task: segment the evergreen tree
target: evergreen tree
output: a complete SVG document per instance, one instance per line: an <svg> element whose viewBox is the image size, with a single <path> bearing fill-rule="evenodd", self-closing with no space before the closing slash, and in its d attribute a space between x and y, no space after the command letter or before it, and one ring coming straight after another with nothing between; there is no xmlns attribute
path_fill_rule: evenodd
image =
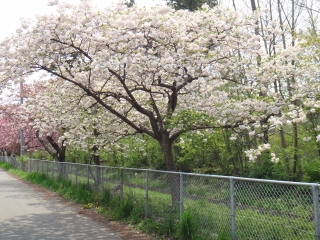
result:
<svg viewBox="0 0 320 240"><path fill-rule="evenodd" d="M133 6L134 4L135 6L135 0L127 0L123 2L125 3L124 4L128 6L126 7L130 7L129 8Z"/></svg>
<svg viewBox="0 0 320 240"><path fill-rule="evenodd" d="M166 0L168 5L173 7L174 9L179 10L183 9L187 10L194 11L200 8L203 4L207 4L211 7L213 7L217 5L217 0Z"/></svg>

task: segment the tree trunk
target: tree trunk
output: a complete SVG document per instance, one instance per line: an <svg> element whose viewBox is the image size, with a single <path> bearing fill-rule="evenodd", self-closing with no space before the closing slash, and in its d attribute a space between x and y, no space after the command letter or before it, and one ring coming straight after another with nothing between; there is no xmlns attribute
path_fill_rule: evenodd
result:
<svg viewBox="0 0 320 240"><path fill-rule="evenodd" d="M298 161L298 128L297 123L293 123L293 145L294 149L293 164L292 174L293 176L293 180L298 180L299 178L299 176L298 176L301 170L302 169L297 169L299 168ZM295 46L295 40L296 38L295 33L296 35L295 28L295 3L293 0L291 1L292 7L292 12L291 31L291 38L292 36L291 42L291 46ZM293 86L295 83L295 79L293 76L291 80ZM291 62L291 65L295 66L295 62L293 59ZM291 90L291 84L289 90L289 94L290 96L292 95ZM293 103L296 105L299 103L295 102Z"/></svg>
<svg viewBox="0 0 320 240"><path fill-rule="evenodd" d="M222 129L222 134L227 151L230 157L228 161L230 161L231 160L233 168L233 175L238 175L239 173L239 169L236 163L236 156L233 152L232 147L230 145L229 133L227 129ZM243 163L242 159L239 159L240 166L242 173L245 167L243 164Z"/></svg>
<svg viewBox="0 0 320 240"><path fill-rule="evenodd" d="M93 177L95 182L95 186L97 186L98 187L101 183L101 176L100 159L100 155L98 153L99 147L95 145L91 149L93 153L92 157L94 162L95 167L95 173L94 175L91 171L91 174ZM100 134L98 130L96 129L95 128L93 133L95 137L98 137ZM95 112L96 114L96 110L95 108ZM94 125L96 125L95 123ZM89 169L91 170L91 168Z"/></svg>
<svg viewBox="0 0 320 240"><path fill-rule="evenodd" d="M94 175L91 171L91 174L93 177L95 182L95 186L99 186L101 183L101 176L100 159L100 155L98 155L94 154L93 157L95 173ZM89 169L91 170L91 168Z"/></svg>
<svg viewBox="0 0 320 240"><path fill-rule="evenodd" d="M293 123L293 144L294 150L293 163L292 174L293 180L298 180L297 171L298 173L297 167L298 169L298 128L296 123Z"/></svg>
<svg viewBox="0 0 320 240"><path fill-rule="evenodd" d="M176 167L173 155L172 146L172 142L169 138L168 134L166 133L162 135L162 140L160 143L164 156L165 163L167 171L171 171L175 172L177 171L177 167ZM180 178L179 174L175 173L168 173L167 175L170 188L170 190L172 201L172 205L178 205L180 201Z"/></svg>
<svg viewBox="0 0 320 240"><path fill-rule="evenodd" d="M286 147L287 148L286 144L285 137L283 129L280 129L280 133L281 147L283 149L284 153L284 157L286 169L287 176L289 177L290 175L290 163L288 157L285 152Z"/></svg>
<svg viewBox="0 0 320 240"><path fill-rule="evenodd" d="M55 142L51 136L47 136L46 138L54 149L55 149L56 153L55 155L55 159L58 163L58 167L59 175L64 178L67 179L67 165L63 163L65 162L65 157L66 147L64 143L64 141L62 141L61 147Z"/></svg>
<svg viewBox="0 0 320 240"><path fill-rule="evenodd" d="M38 132L37 130L35 135L37 139L40 143L47 153L55 159L56 157L56 153L50 149L40 136L39 131Z"/></svg>
<svg viewBox="0 0 320 240"><path fill-rule="evenodd" d="M55 142L54 141L52 137L51 136L47 136L46 138L54 149L55 149L56 153L55 154L55 160L59 162L65 162L65 158L66 146L64 145L64 141L62 141L61 147Z"/></svg>

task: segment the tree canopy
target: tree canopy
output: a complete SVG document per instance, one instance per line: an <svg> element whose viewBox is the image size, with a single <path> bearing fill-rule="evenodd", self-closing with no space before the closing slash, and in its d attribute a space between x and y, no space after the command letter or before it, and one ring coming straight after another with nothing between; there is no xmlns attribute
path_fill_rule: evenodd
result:
<svg viewBox="0 0 320 240"><path fill-rule="evenodd" d="M283 31L270 24L257 35L257 23L262 18L259 13L243 17L236 11L222 6L211 8L206 5L201 9L194 11L175 10L167 6L160 6L148 9L134 6L116 5L102 11L91 6L89 1L82 1L79 6L60 2L56 15L38 16L37 22L25 20L16 34L2 42L0 46L0 64L1 82L10 84L36 73L41 73L42 82L48 79L46 87L33 98L27 101L25 112L32 114L32 127L42 135L47 136L48 130L53 129L61 134L58 144L73 144L80 148L91 151L96 157L104 150L116 144L122 137L136 135L147 135L159 143L164 157L164 162L167 170L176 171L177 167L173 154L173 144L179 142L180 146L186 144L181 135L208 129L213 135L215 129L229 129L231 134L228 138L233 141L246 139L245 151L250 162L255 162L264 151L269 151L268 133L295 123L304 123L309 112L320 108L318 97L319 84L317 80L319 69L315 63L304 56L310 55L309 49L296 44L284 47L278 44L276 54L271 54L263 44L282 38ZM273 154L272 159L276 162L277 156Z"/></svg>
<svg viewBox="0 0 320 240"><path fill-rule="evenodd" d="M79 103L86 99L87 108L98 105L106 114L104 119L118 124L117 136L139 133L144 133L157 140L162 147L168 170L176 170L171 148L173 141L186 131L210 128L250 128L249 124L269 122L273 125L281 124L285 121L303 121L304 113L295 107L288 108L291 114L279 115L287 106L282 97L284 90L280 93L274 92L273 85L274 79L285 79L294 77L301 78L306 74L306 65L300 64L299 68L287 63L297 59L301 51L298 46L279 51L278 55L271 59L261 48L259 37L251 30L255 28L256 17L242 18L234 11L221 7L212 9L208 8L193 12L175 11L165 6L150 9L130 8L120 5L106 11L102 14L85 1L80 5L60 4L57 16L39 16L36 24L24 22L17 35L4 41L1 46L1 65L2 81L19 79L39 70L63 81L75 87ZM63 83L59 87L66 103L71 102L71 93L62 90ZM302 93L297 90L291 97L300 98ZM277 30L268 29L269 35L281 33ZM255 64L258 57L261 64Z"/></svg>

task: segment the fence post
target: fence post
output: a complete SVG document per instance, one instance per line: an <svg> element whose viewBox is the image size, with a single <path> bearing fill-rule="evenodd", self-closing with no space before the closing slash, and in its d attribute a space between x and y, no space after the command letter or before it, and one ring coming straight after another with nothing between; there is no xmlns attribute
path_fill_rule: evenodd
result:
<svg viewBox="0 0 320 240"><path fill-rule="evenodd" d="M31 170L31 160L29 158L27 161L28 165L28 169L27 172L31 172L30 168ZM24 170L24 169L23 168L23 170Z"/></svg>
<svg viewBox="0 0 320 240"><path fill-rule="evenodd" d="M145 205L145 218L148 218L148 177L149 173L147 169L146 171L146 193L145 198L146 196Z"/></svg>
<svg viewBox="0 0 320 240"><path fill-rule="evenodd" d="M124 172L122 168L120 170L120 198L122 204L123 198L123 174Z"/></svg>
<svg viewBox="0 0 320 240"><path fill-rule="evenodd" d="M180 222L182 221L183 209L183 175L184 174L180 173L180 189L179 187L180 191Z"/></svg>
<svg viewBox="0 0 320 240"><path fill-rule="evenodd" d="M315 232L316 240L320 240L320 234L319 217L319 199L318 186L319 185L315 184L313 185L312 186L313 204L314 212L314 216Z"/></svg>
<svg viewBox="0 0 320 240"><path fill-rule="evenodd" d="M102 192L102 196L104 193L104 176L103 178L104 170L104 169L101 165L100 170L101 168L101 180Z"/></svg>
<svg viewBox="0 0 320 240"><path fill-rule="evenodd" d="M53 160L51 163L51 177L53 180Z"/></svg>
<svg viewBox="0 0 320 240"><path fill-rule="evenodd" d="M75 173L76 179L75 182L77 186L78 184L78 175L77 174L78 170L78 166L76 164L75 167Z"/></svg>
<svg viewBox="0 0 320 240"><path fill-rule="evenodd" d="M235 240L236 238L236 233L235 216L235 209L234 186L234 178L232 177L230 177L230 205L231 215L230 213L231 219L231 230L232 240Z"/></svg>
<svg viewBox="0 0 320 240"><path fill-rule="evenodd" d="M69 171L68 167L69 169L69 164L67 163L63 163L66 164L66 168L65 166L66 172L66 179L68 182L68 169Z"/></svg>
<svg viewBox="0 0 320 240"><path fill-rule="evenodd" d="M90 167L88 163L87 168L87 187L89 190L89 167Z"/></svg>

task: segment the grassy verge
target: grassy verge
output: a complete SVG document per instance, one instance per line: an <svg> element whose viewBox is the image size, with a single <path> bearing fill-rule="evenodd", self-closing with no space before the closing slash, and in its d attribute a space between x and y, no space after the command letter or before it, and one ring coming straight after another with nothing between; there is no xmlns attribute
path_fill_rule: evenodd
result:
<svg viewBox="0 0 320 240"><path fill-rule="evenodd" d="M145 214L145 208L144 199L140 198L139 194L137 195L128 189L124 189L125 193L124 192L125 197L122 199L107 186L102 193L95 192L89 189L88 188L86 183L82 183L80 182L76 185L71 182L59 177L55 179L49 178L43 173L34 172L30 173L20 170L7 163L0 162L0 167L17 176L32 183L36 184L45 188L56 192L64 198L72 200L78 204L82 204L84 208L89 208L94 209L101 214L112 220L118 220L135 226L144 232L157 234L164 237L171 237L176 239L181 238L178 236L173 236L172 226L166 227L163 221L156 221L144 218ZM161 236L159 239L163 239Z"/></svg>
<svg viewBox="0 0 320 240"><path fill-rule="evenodd" d="M132 224L144 232L153 233L164 238L190 240L213 239L218 240L231 239L231 226L230 209L226 187L220 184L219 191L214 191L217 182L209 179L207 184L203 183L201 188L190 180L186 179L185 196L183 204L184 212L180 223L179 206L172 206L170 193L156 191L157 187L163 189L165 185L165 178L154 177L149 179L148 206L145 205L146 195L143 185L142 174L131 178L126 172L123 188L123 192L121 196L116 191L117 181L105 182L103 192L96 192L87 188L88 181L86 177L69 174L69 180L77 180L78 185L50 173L55 179L48 178L42 173L27 173L14 168L8 164L0 162L0 167L5 169L24 179L54 191L65 197L83 205L84 208L92 208L111 219L123 221ZM281 190L281 194L270 194L278 191L272 186L267 187L256 184L247 184L243 186L238 184L236 198L239 204L235 210L236 231L237 239L282 239L314 239L314 224L312 220L312 211L310 201L306 194L300 194L294 195L290 188ZM109 175L105 174L103 178L114 180L119 179L116 172ZM148 207L148 218L145 217L146 207ZM94 181L90 179L89 185L94 185ZM257 195L258 187L262 188ZM195 182L201 182L197 178ZM265 194L261 197L261 192Z"/></svg>

